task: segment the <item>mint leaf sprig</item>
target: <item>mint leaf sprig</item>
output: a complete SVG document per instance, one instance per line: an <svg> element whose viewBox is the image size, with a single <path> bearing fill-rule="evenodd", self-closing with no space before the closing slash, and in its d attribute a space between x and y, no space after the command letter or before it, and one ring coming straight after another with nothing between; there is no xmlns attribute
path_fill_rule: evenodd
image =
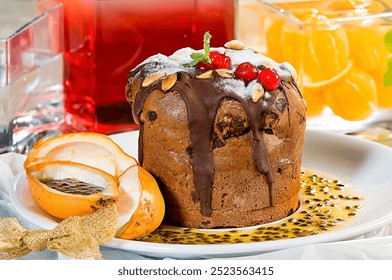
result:
<svg viewBox="0 0 392 280"><path fill-rule="evenodd" d="M192 59L193 60L189 63L184 64L185 67L194 67L200 62L212 63L211 62L211 60L209 56L210 54L210 40L212 37L208 31L206 32L205 32L203 40L203 47L204 53L199 52L195 52L190 55Z"/></svg>

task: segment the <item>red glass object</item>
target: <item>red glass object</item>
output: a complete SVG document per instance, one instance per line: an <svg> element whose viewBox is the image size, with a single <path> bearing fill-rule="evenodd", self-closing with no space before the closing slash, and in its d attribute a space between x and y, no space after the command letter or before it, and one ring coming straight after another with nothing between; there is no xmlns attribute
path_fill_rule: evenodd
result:
<svg viewBox="0 0 392 280"><path fill-rule="evenodd" d="M186 0L182 1L172 0L161 1L157 0L142 1L138 0L55 0L64 4L65 32L65 123L71 130L80 131L93 131L107 134L139 128L133 123L130 106L125 98L125 88L128 72L139 63L148 57L157 53L169 55L179 48L190 47L197 49L203 49L203 35L208 30L213 36L211 46L221 46L226 42L235 38L235 12L236 0Z"/></svg>

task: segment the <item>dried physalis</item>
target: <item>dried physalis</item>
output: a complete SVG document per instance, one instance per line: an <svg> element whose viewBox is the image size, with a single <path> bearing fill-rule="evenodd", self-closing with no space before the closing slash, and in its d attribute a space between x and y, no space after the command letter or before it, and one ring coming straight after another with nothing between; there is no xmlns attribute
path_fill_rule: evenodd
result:
<svg viewBox="0 0 392 280"><path fill-rule="evenodd" d="M0 259L10 259L20 257L29 254L31 251L31 249L27 248L23 241L23 237L27 230L20 224L16 218L0 218Z"/></svg>

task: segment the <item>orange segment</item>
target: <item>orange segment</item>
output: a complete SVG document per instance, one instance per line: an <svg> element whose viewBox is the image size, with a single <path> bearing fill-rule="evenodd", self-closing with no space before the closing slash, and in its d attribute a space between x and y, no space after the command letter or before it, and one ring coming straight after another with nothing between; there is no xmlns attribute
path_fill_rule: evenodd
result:
<svg viewBox="0 0 392 280"><path fill-rule="evenodd" d="M328 19L324 16L318 15L316 11L311 10L309 11L305 10L297 16L306 22L303 31L287 26L283 27L282 34L282 43L285 47L283 50L283 58L288 61L293 63L296 68L303 70L304 79L310 80L308 82L315 83L330 79L343 71L347 66L349 59L349 48L347 35L344 29L334 28L329 24ZM303 65L299 62L300 59Z"/></svg>
<svg viewBox="0 0 392 280"><path fill-rule="evenodd" d="M164 200L156 181L152 175L143 168L139 166L132 166L124 172L124 174L119 178L120 184L120 191L121 195L118 203L119 215L119 222L121 226L117 232L116 237L124 239L134 239L142 237L154 231L162 222L165 212L165 205ZM138 181L140 182L140 195L137 207L134 212L123 209L131 209L132 205L127 205L127 202L132 202L133 199L128 199L120 200L126 196L126 192L135 192L135 188L136 187L129 185ZM123 224L124 220L127 223Z"/></svg>
<svg viewBox="0 0 392 280"><path fill-rule="evenodd" d="M327 104L333 111L337 115L344 119L353 121L366 119L372 114L377 104L377 95L376 84L372 76L360 69L354 67L340 80L330 85L327 92L326 97Z"/></svg>
<svg viewBox="0 0 392 280"><path fill-rule="evenodd" d="M56 218L63 219L73 216L81 216L91 214L96 210L116 201L119 196L116 179L111 175L96 168L77 163L58 161L44 162L28 167L26 171L27 176L28 186L34 199L43 210Z"/></svg>
<svg viewBox="0 0 392 280"><path fill-rule="evenodd" d="M317 10L311 9L306 9L294 12L297 17L304 22L304 26L302 30L298 27L284 26L282 30L282 45L286 47L283 48L283 59L291 63L298 69L302 69L303 73L304 79L311 83L315 83L330 79L340 74L347 67L349 60L349 47L347 35L345 29L336 28L330 23L327 17L319 14Z"/></svg>
<svg viewBox="0 0 392 280"><path fill-rule="evenodd" d="M304 74L313 82L317 82L330 79L343 71L346 67L348 63L349 53L347 37L346 32L342 29L337 29L335 30L315 30L310 32L305 36L303 68L304 70Z"/></svg>
<svg viewBox="0 0 392 280"><path fill-rule="evenodd" d="M367 71L373 71L382 66L382 65L386 65L388 55L388 51L384 45L384 34L381 30L377 29L373 26L369 27L359 27L355 26L353 27L347 28L347 32L349 40L350 46L351 57L354 61L354 65L363 70Z"/></svg>

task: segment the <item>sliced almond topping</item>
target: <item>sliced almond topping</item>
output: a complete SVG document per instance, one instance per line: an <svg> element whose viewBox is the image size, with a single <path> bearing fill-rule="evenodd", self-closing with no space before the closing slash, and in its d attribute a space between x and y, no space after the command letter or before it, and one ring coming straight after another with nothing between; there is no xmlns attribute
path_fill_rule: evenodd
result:
<svg viewBox="0 0 392 280"><path fill-rule="evenodd" d="M227 78L233 78L234 76L234 74L228 69L224 69L225 68L221 69L217 69L216 72L221 76Z"/></svg>
<svg viewBox="0 0 392 280"><path fill-rule="evenodd" d="M201 74L196 76L196 78L201 79L206 79L212 77L213 71L214 70L209 70Z"/></svg>
<svg viewBox="0 0 392 280"><path fill-rule="evenodd" d="M264 89L262 85L257 83L254 87L253 85L252 94L252 98L253 102L257 102L259 100L264 97L265 90Z"/></svg>
<svg viewBox="0 0 392 280"><path fill-rule="evenodd" d="M224 44L224 46L229 49L237 50L241 50L245 48L245 47L244 43L238 40L232 40L228 42Z"/></svg>
<svg viewBox="0 0 392 280"><path fill-rule="evenodd" d="M162 72L156 72L156 73L152 75L147 77L143 80L142 85L144 87L146 87L150 85L154 82L158 80L166 75L166 73Z"/></svg>
<svg viewBox="0 0 392 280"><path fill-rule="evenodd" d="M166 91L171 89L174 85L177 79L177 75L175 74L171 74L169 75L163 79L162 84L162 90Z"/></svg>
<svg viewBox="0 0 392 280"><path fill-rule="evenodd" d="M265 68L269 68L274 69L275 65L274 66L273 62L269 61L264 61L263 63L258 66L264 66Z"/></svg>

